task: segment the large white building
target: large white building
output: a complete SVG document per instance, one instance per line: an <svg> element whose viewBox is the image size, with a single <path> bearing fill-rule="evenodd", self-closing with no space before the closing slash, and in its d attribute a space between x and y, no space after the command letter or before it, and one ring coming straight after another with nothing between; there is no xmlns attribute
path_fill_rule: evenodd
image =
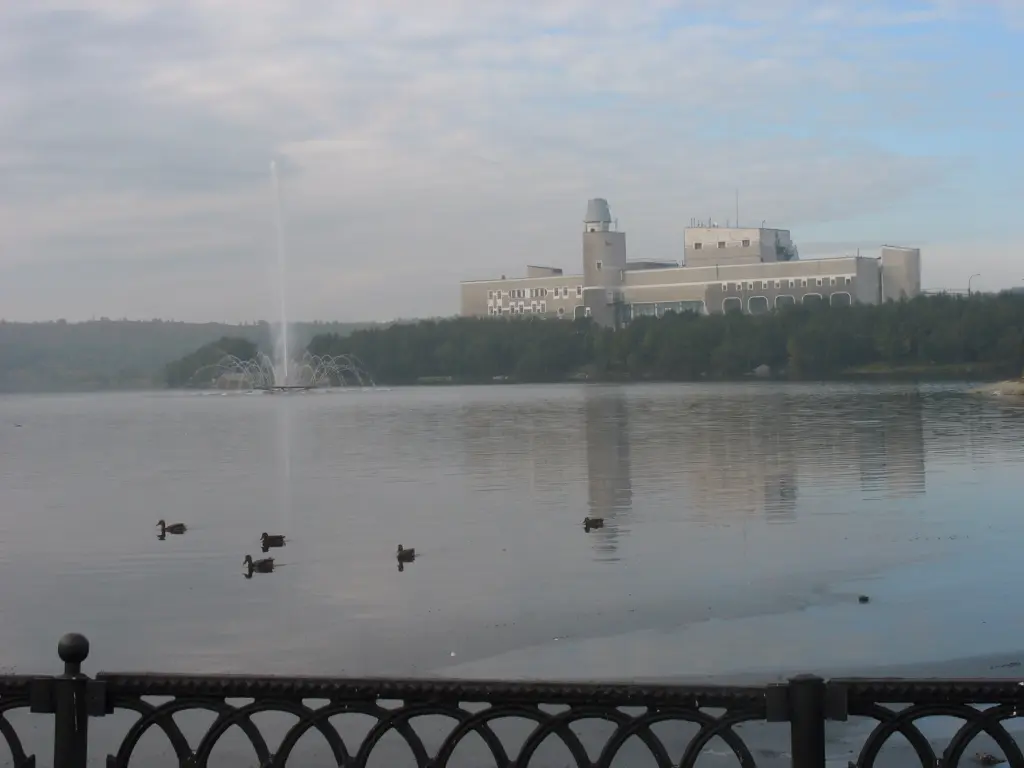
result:
<svg viewBox="0 0 1024 768"><path fill-rule="evenodd" d="M588 202L582 237L582 273L566 275L561 268L528 265L526 277L461 282L461 315L470 316L540 315L551 317L592 317L604 325L617 325L641 315L660 315L668 311L763 313L788 304L826 301L832 304L873 303L912 297L920 293L920 249L886 246L877 257L850 256L801 260L788 230L761 227L751 228L704 226L686 228L684 235L684 261L628 261L624 232L615 230L607 201L598 197Z"/></svg>

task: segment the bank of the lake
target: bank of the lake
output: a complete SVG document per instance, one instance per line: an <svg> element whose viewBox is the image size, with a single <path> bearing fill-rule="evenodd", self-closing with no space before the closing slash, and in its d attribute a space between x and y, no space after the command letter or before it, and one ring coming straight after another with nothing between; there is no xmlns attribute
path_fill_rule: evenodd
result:
<svg viewBox="0 0 1024 768"><path fill-rule="evenodd" d="M475 384L500 382L613 381L734 381L753 376L810 381L859 377L878 379L969 379L987 381L1020 375L1024 361L1024 297L1003 293L995 296L921 296L906 302L844 307L798 306L763 315L669 313L662 317L639 317L619 329L603 328L588 320L498 319L457 318L357 331L347 336L321 335L310 341L309 352L319 355L355 355L379 382L390 385L425 383Z"/></svg>

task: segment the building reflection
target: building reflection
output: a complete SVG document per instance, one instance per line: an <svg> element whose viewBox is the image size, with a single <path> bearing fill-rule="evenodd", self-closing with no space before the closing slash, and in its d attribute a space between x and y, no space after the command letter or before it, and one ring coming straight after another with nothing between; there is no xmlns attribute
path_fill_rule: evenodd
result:
<svg viewBox="0 0 1024 768"><path fill-rule="evenodd" d="M686 517L707 522L722 522L739 519L763 518L771 522L787 522L795 518L798 496L798 474L799 460L792 435L793 423L784 395L756 395L738 402L733 398L703 398L687 403L682 418L674 422L686 434L685 455L679 457L677 470L685 487Z"/></svg>
<svg viewBox="0 0 1024 768"><path fill-rule="evenodd" d="M920 394L914 391L903 397L880 401L876 417L855 426L858 447L861 488L863 492L880 491L896 497L920 495L925 492L925 463L923 406Z"/></svg>
<svg viewBox="0 0 1024 768"><path fill-rule="evenodd" d="M553 395L535 401L524 398L511 407L499 398L463 406L457 418L439 420L433 428L435 439L443 437L448 424L459 431L463 471L479 489L498 493L502 508L526 507L540 516L550 511L563 516L593 543L595 554L602 559L616 559L619 540L637 521L634 516L641 505L644 519L669 517L717 525L753 520L787 524L802 514L828 513L822 505L855 503L857 498L915 496L925 493L924 402L916 390L861 392L840 388L731 386L648 389L588 385L579 389L556 390ZM607 520L604 528L582 533L584 515Z"/></svg>
<svg viewBox="0 0 1024 768"><path fill-rule="evenodd" d="M584 423L588 500L588 516L605 519L605 527L591 531L587 535L593 538L595 551L600 559L617 560L618 538L627 530L624 526L632 506L632 488L628 404L623 390L588 389L585 396L584 411Z"/></svg>
<svg viewBox="0 0 1024 768"><path fill-rule="evenodd" d="M802 487L809 499L845 488L857 488L862 493L900 497L925 493L925 465L923 405L916 392L858 398L847 393L836 393L834 397L808 399L801 390L781 390L771 393L750 391L744 397L734 392L724 397L704 393L653 408L650 419L633 414L633 462L642 478L644 492L660 492L677 499L687 520L720 523L750 519L781 523L795 520Z"/></svg>

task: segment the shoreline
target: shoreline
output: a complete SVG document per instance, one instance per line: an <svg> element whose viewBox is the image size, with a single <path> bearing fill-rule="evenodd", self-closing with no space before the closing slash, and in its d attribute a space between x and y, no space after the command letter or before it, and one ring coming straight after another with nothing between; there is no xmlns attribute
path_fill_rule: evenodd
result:
<svg viewBox="0 0 1024 768"><path fill-rule="evenodd" d="M1005 380L984 384L971 390L971 394L978 394L996 396L1024 396L1024 379L1016 379L1014 380Z"/></svg>

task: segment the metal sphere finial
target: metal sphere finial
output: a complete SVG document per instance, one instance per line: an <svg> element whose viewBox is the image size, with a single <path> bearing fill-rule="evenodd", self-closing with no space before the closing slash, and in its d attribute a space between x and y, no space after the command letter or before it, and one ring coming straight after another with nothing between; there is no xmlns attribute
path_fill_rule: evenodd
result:
<svg viewBox="0 0 1024 768"><path fill-rule="evenodd" d="M88 639L84 635L77 633L68 633L61 638L58 644L58 654L61 660L67 664L74 665L80 665L88 657L90 646Z"/></svg>

